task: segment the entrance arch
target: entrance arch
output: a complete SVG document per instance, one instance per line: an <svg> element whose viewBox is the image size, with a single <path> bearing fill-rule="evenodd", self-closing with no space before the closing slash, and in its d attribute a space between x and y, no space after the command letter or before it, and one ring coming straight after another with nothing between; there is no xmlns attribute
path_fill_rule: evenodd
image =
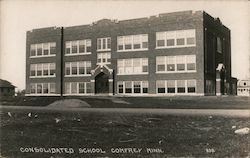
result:
<svg viewBox="0 0 250 158"><path fill-rule="evenodd" d="M95 92L96 94L109 93L109 76L106 74L102 72L98 74L95 78Z"/></svg>

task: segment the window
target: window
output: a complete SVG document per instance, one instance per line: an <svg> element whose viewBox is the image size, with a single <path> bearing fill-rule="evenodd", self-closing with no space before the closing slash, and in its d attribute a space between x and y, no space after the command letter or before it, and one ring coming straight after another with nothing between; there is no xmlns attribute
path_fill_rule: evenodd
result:
<svg viewBox="0 0 250 158"><path fill-rule="evenodd" d="M188 55L184 56L157 56L156 59L156 72L163 73L180 72L194 72L196 69L196 56L194 55Z"/></svg>
<svg viewBox="0 0 250 158"><path fill-rule="evenodd" d="M49 69L50 73L50 76L55 76L56 72L55 73L56 68L56 64L55 63L51 63L49 64L50 68L49 66L50 71Z"/></svg>
<svg viewBox="0 0 250 158"><path fill-rule="evenodd" d="M195 30L193 29L189 29L191 30L180 30L172 31L160 32L156 32L156 48L165 48L182 47L195 46Z"/></svg>
<svg viewBox="0 0 250 158"><path fill-rule="evenodd" d="M118 59L117 63L118 73L119 74L125 75L126 74L147 74L148 72L148 59L146 58L134 58L132 59Z"/></svg>
<svg viewBox="0 0 250 158"><path fill-rule="evenodd" d="M158 80L157 82L156 80L157 93L165 93L165 81L163 80Z"/></svg>
<svg viewBox="0 0 250 158"><path fill-rule="evenodd" d="M43 45L41 44L37 44L37 56L42 56L43 51L42 50L43 46L42 48Z"/></svg>
<svg viewBox="0 0 250 158"><path fill-rule="evenodd" d="M185 71L185 56L176 56L177 72L178 71Z"/></svg>
<svg viewBox="0 0 250 158"><path fill-rule="evenodd" d="M42 84L40 83L38 83L36 89L37 87L37 93L40 94L42 93Z"/></svg>
<svg viewBox="0 0 250 158"><path fill-rule="evenodd" d="M43 63L39 64L31 64L30 67L30 77L36 78L39 77L55 77L55 63Z"/></svg>
<svg viewBox="0 0 250 158"><path fill-rule="evenodd" d="M217 52L222 53L222 42L220 37L217 37L217 41L216 39L217 43Z"/></svg>
<svg viewBox="0 0 250 158"><path fill-rule="evenodd" d="M49 92L49 90L48 83L44 83L43 86L43 92L44 94L48 94Z"/></svg>
<svg viewBox="0 0 250 158"><path fill-rule="evenodd" d="M123 84L123 82L117 82L118 86L118 93L122 93L121 94L124 92L123 87L124 89Z"/></svg>
<svg viewBox="0 0 250 158"><path fill-rule="evenodd" d="M72 62L71 65L71 74L73 75L77 75L78 74L77 69L77 62Z"/></svg>
<svg viewBox="0 0 250 158"><path fill-rule="evenodd" d="M86 48L86 44L85 40L80 40L79 43L79 53L82 53L87 52L86 50L87 46Z"/></svg>
<svg viewBox="0 0 250 158"><path fill-rule="evenodd" d="M50 43L50 54L52 55L56 54L56 43L54 42L52 43Z"/></svg>
<svg viewBox="0 0 250 158"><path fill-rule="evenodd" d="M56 90L55 83L50 83L49 85L50 87L50 91L49 89L50 93L54 93L52 94L56 93Z"/></svg>
<svg viewBox="0 0 250 158"><path fill-rule="evenodd" d="M50 44L47 43L43 44L43 55L49 55L49 45Z"/></svg>
<svg viewBox="0 0 250 158"><path fill-rule="evenodd" d="M36 72L37 76L42 76L42 66L44 65L40 64L37 64L37 74Z"/></svg>
<svg viewBox="0 0 250 158"><path fill-rule="evenodd" d="M148 48L148 35L146 34L140 34L138 35L134 35L122 36L118 36L117 39L117 47L118 51L122 51L139 50L147 50Z"/></svg>
<svg viewBox="0 0 250 158"><path fill-rule="evenodd" d="M196 81L194 80L187 80L187 87L188 91L186 92L191 93L195 93L196 85Z"/></svg>
<svg viewBox="0 0 250 158"><path fill-rule="evenodd" d="M36 44L31 44L30 49L30 56L36 56Z"/></svg>
<svg viewBox="0 0 250 158"><path fill-rule="evenodd" d="M54 94L55 92L55 83L34 83L30 84L30 94Z"/></svg>
<svg viewBox="0 0 250 158"><path fill-rule="evenodd" d="M180 93L185 93L185 80L177 80L177 92Z"/></svg>
<svg viewBox="0 0 250 158"><path fill-rule="evenodd" d="M65 55L75 55L86 54L90 54L91 52L91 40L89 39L85 39L87 40L82 40L70 41L66 41L65 44Z"/></svg>
<svg viewBox="0 0 250 158"><path fill-rule="evenodd" d="M184 46L185 44L185 31L183 30L178 30L180 31L176 31L176 42L177 46Z"/></svg>
<svg viewBox="0 0 250 158"><path fill-rule="evenodd" d="M90 93L91 91L91 87L89 86L91 86L90 82L66 82L65 85L65 94L75 95L79 94L83 94Z"/></svg>
<svg viewBox="0 0 250 158"><path fill-rule="evenodd" d="M65 92L66 94L70 94L71 92L71 87L70 83L66 82L65 85Z"/></svg>
<svg viewBox="0 0 250 158"><path fill-rule="evenodd" d="M144 73L148 72L148 59L147 58L143 58L142 61L142 72Z"/></svg>
<svg viewBox="0 0 250 158"><path fill-rule="evenodd" d="M121 94L127 94L125 93L132 94L139 94L148 93L148 81L118 81L117 83L118 89L118 93Z"/></svg>
<svg viewBox="0 0 250 158"><path fill-rule="evenodd" d="M165 46L170 47L174 47L176 43L175 41L176 37L176 31L168 31L167 33L166 31L166 35L167 45Z"/></svg>
<svg viewBox="0 0 250 158"><path fill-rule="evenodd" d="M30 76L36 76L36 64L31 64L30 67Z"/></svg>
<svg viewBox="0 0 250 158"><path fill-rule="evenodd" d="M97 53L97 64L111 64L111 53Z"/></svg>
<svg viewBox="0 0 250 158"><path fill-rule="evenodd" d="M186 35L186 44L189 45L195 45L195 30L187 30L185 31Z"/></svg>
<svg viewBox="0 0 250 158"><path fill-rule="evenodd" d="M164 32L157 32L156 35L156 40L157 44L156 42L157 47L164 47L165 45L166 33Z"/></svg>
<svg viewBox="0 0 250 158"><path fill-rule="evenodd" d="M187 70L196 70L196 56L192 55L186 57L187 59L186 58L187 62Z"/></svg>
<svg viewBox="0 0 250 158"><path fill-rule="evenodd" d="M167 71L175 71L175 57L173 56L168 56L166 59L166 63Z"/></svg>
<svg viewBox="0 0 250 158"><path fill-rule="evenodd" d="M90 82L86 82L86 93L91 93L91 83Z"/></svg>
<svg viewBox="0 0 250 158"><path fill-rule="evenodd" d="M77 82L72 82L71 85L71 92L72 94L76 94L77 92Z"/></svg>
<svg viewBox="0 0 250 158"><path fill-rule="evenodd" d="M92 62L88 61L86 63L86 74L91 74L91 63Z"/></svg>
<svg viewBox="0 0 250 158"><path fill-rule="evenodd" d="M132 93L132 82L130 81L125 81L125 93Z"/></svg>
<svg viewBox="0 0 250 158"><path fill-rule="evenodd" d="M71 54L71 42L66 42L66 52L64 53L68 54Z"/></svg>
<svg viewBox="0 0 250 158"><path fill-rule="evenodd" d="M79 62L79 73L80 75L84 75L86 73L85 70L85 62Z"/></svg>
<svg viewBox="0 0 250 158"><path fill-rule="evenodd" d="M166 63L165 62L165 58L163 57L156 57L156 63L157 67L156 65L156 71L160 72L163 71L164 72L165 71L165 67Z"/></svg>
<svg viewBox="0 0 250 158"><path fill-rule="evenodd" d="M81 61L79 62L66 62L65 65L65 75L68 76L86 75L91 74L91 62L89 61Z"/></svg>
<svg viewBox="0 0 250 158"><path fill-rule="evenodd" d="M109 37L105 38L98 38L97 41L97 51L104 51L111 50L111 38Z"/></svg>
<svg viewBox="0 0 250 158"><path fill-rule="evenodd" d="M35 94L36 92L36 84L30 84L30 92L31 94Z"/></svg>
<svg viewBox="0 0 250 158"><path fill-rule="evenodd" d="M79 83L79 93L85 93L85 87L83 82Z"/></svg>
<svg viewBox="0 0 250 158"><path fill-rule="evenodd" d="M43 75L45 76L49 75L49 68L48 64L43 64Z"/></svg>
<svg viewBox="0 0 250 158"><path fill-rule="evenodd" d="M30 47L30 57L37 57L50 56L54 56L56 53L56 43L54 42L50 42L52 43L47 43L31 44Z"/></svg>
<svg viewBox="0 0 250 158"><path fill-rule="evenodd" d="M71 73L71 71L70 68L71 70L70 66L71 68L70 63L65 63L65 72L66 70L65 74L68 75L72 74Z"/></svg>
<svg viewBox="0 0 250 158"><path fill-rule="evenodd" d="M167 93L175 93L175 80L168 80L167 83Z"/></svg>
<svg viewBox="0 0 250 158"><path fill-rule="evenodd" d="M133 88L134 86L134 93L141 93L141 82L139 81L134 81Z"/></svg>
<svg viewBox="0 0 250 158"><path fill-rule="evenodd" d="M71 46L71 48L72 52L70 53L75 54L78 52L78 41L72 41Z"/></svg>
<svg viewBox="0 0 250 158"><path fill-rule="evenodd" d="M144 93L148 93L148 81L142 81L142 92Z"/></svg>
<svg viewBox="0 0 250 158"><path fill-rule="evenodd" d="M195 93L196 91L196 80L157 80L156 83L157 93L161 93L176 94L180 94Z"/></svg>

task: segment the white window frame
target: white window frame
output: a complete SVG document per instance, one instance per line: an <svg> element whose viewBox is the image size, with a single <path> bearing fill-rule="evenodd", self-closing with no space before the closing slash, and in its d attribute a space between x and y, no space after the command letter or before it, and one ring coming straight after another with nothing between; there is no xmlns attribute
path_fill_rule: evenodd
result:
<svg viewBox="0 0 250 158"><path fill-rule="evenodd" d="M148 50L148 46L147 48L143 48L142 46L143 42L143 37L146 36L147 36L147 43L149 43L148 38L148 34L137 34L135 35L129 35L121 36L117 36L117 52L124 52L139 51L144 51ZM134 39L137 35L137 38L139 35L140 41L140 49L134 49ZM131 41L129 42L131 45L131 49L127 49L126 51L125 47L125 38L131 38ZM122 43L120 44L123 45L123 49L121 50L119 50L119 39L120 39Z"/></svg>
<svg viewBox="0 0 250 158"><path fill-rule="evenodd" d="M111 62L108 62L108 59L112 60L111 59L111 52L106 52L102 53L97 53L97 60L96 65L100 65L111 64ZM98 59L101 59L101 62L98 62ZM103 59L107 60L105 61L107 62L103 62Z"/></svg>
<svg viewBox="0 0 250 158"><path fill-rule="evenodd" d="M31 71L31 65L34 65L35 69L35 76L31 76L29 73L29 78L51 78L56 77L56 63L40 63L38 64L30 64L30 73ZM51 68L50 67L51 64L55 64L55 70L53 71L55 71L54 75L50 75ZM38 65L40 65L41 64L41 72L42 70L41 76L37 76L37 72L38 68L37 70ZM48 75L44 75L44 68L46 64L48 68Z"/></svg>
<svg viewBox="0 0 250 158"><path fill-rule="evenodd" d="M147 71L148 72L143 72L143 66L145 66L146 65L144 62L143 64L143 60L145 62L146 59L147 61L148 64L148 60L148 58L130 58L128 59L118 59L117 62L117 66L118 72L117 70L117 75L144 75L150 73ZM132 62L131 73L126 73L125 60L130 60ZM134 60L140 60L140 62L141 72L135 72L134 69ZM119 67L118 62L122 63L122 67ZM122 70L123 74L122 72L121 74L119 69L123 69L123 72ZM147 67L149 65L147 64Z"/></svg>
<svg viewBox="0 0 250 158"><path fill-rule="evenodd" d="M91 65L91 61L76 61L78 62L65 62L65 67L64 76L67 77L72 77L87 76L91 76L91 74L87 74L87 66L88 64L86 63L90 62L90 66ZM82 62L84 63L84 72L86 73L82 74L79 74L79 63ZM72 74L72 63L76 63L77 67L77 74ZM68 76L66 73L66 64L69 64L70 66L70 73Z"/></svg>
<svg viewBox="0 0 250 158"><path fill-rule="evenodd" d="M156 94L163 95L161 94L166 95L166 94L169 95L189 95L196 94L197 92L197 81L194 79L190 79L186 80L181 80L179 81L184 81L185 88L185 92L183 93L178 93L178 89L177 80L156 80ZM168 87L167 85L169 81L174 81L175 85L175 93L168 93ZM165 93L158 93L158 89L159 87L157 86L157 82L160 82L158 81L163 81L165 86ZM195 85L195 92L189 93L188 92L188 87L187 82L189 81L194 81Z"/></svg>
<svg viewBox="0 0 250 158"><path fill-rule="evenodd" d="M88 95L92 93L87 93L87 84L91 82L65 82L65 87L66 88L66 84L69 84L69 93L66 93L66 89L65 89L64 90L64 95ZM82 83L84 84L84 93L79 93L79 84ZM72 85L73 83L77 85L76 92L77 93L72 93Z"/></svg>
<svg viewBox="0 0 250 158"><path fill-rule="evenodd" d="M163 73L193 73L197 71L196 62L196 55L180 55L178 56L156 56L156 73L160 74ZM177 69L177 62L176 58L179 57L183 57L185 58L185 62L183 63L185 66L185 70L179 71ZM175 70L173 71L167 71L167 58L174 58L174 60ZM187 70L187 64L191 63L187 61L187 58L190 57L192 57L190 56L194 57L195 65L195 70ZM158 68L158 64L157 62L159 58L164 58L165 67L165 71L158 71L157 66Z"/></svg>
<svg viewBox="0 0 250 158"><path fill-rule="evenodd" d="M111 51L111 44L112 40L111 42L111 37L107 37L103 38L97 38L97 49L98 53L100 51ZM101 48L100 49L98 48L99 40L101 41L100 46L101 44ZM103 48L103 43L104 45L103 41L105 38L105 48ZM110 40L110 48L108 48L108 40Z"/></svg>
<svg viewBox="0 0 250 158"><path fill-rule="evenodd" d="M55 45L56 48L56 42L49 42L47 43L41 43L31 44L30 47L29 52L30 50L29 58L34 58L49 57L53 57L57 55L55 54L50 54L50 45L53 45L51 44ZM36 46L41 45L42 47L42 55L37 55L37 51L38 47ZM44 55L44 48L43 50L44 45L47 45L48 47L48 55ZM31 47L35 47L35 56L31 56Z"/></svg>
<svg viewBox="0 0 250 158"><path fill-rule="evenodd" d="M166 31L156 32L156 49L175 48L190 47L195 47L196 45L196 30L194 29L188 29L186 30L180 30ZM157 46L157 40L158 42L157 35L160 34L164 34L163 36L166 38L162 39L158 39L160 40L164 40L164 46ZM167 40L169 39L174 39L174 45L172 46L167 46ZM179 38L184 38L184 45L177 45L177 39L181 39ZM194 38L194 44L187 44L187 39L190 38Z"/></svg>
<svg viewBox="0 0 250 158"><path fill-rule="evenodd" d="M136 95L142 95L149 94L149 88L148 84L149 85L148 81L144 80L142 81L117 81L117 94L131 95L135 94ZM125 82L131 82L132 86L131 87L132 91L131 89L131 93L126 93L125 91L126 87L125 86ZM139 82L140 84L140 93L134 93L134 82ZM122 86L123 84L123 93L119 93L119 86L121 84L118 83L121 83ZM148 88L148 92L147 93L143 93L143 88ZM147 86L144 86L143 83L146 83Z"/></svg>
<svg viewBox="0 0 250 158"><path fill-rule="evenodd" d="M52 82L47 82L43 83L30 83L29 87L30 85L30 95L52 95L56 94L56 83ZM42 93L37 93L37 85L40 84L42 85L41 91L42 89ZM44 84L48 84L48 93L44 93L43 89L44 91ZM35 87L35 93L31 93L31 85L34 85ZM53 93L52 94L51 85L54 84L55 86L55 92Z"/></svg>
<svg viewBox="0 0 250 158"><path fill-rule="evenodd" d="M87 49L87 47L92 47L91 39L85 39L81 40L67 41L66 41L64 45L65 49L64 55L66 56L70 56L83 55L88 55L92 53L93 52L88 52ZM76 42L77 50L77 52L76 53L72 53L72 43L73 43ZM83 42L85 46L84 50L85 48L85 51L84 52L80 52L79 46L80 48L80 42ZM66 49L69 48L70 50L69 54L66 53Z"/></svg>

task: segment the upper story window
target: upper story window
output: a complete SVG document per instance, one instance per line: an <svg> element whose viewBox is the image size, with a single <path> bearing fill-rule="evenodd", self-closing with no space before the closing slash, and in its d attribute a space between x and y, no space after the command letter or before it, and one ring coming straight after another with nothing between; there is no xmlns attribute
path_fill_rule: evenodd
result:
<svg viewBox="0 0 250 158"><path fill-rule="evenodd" d="M32 78L47 77L55 77L56 75L55 71L56 69L56 64L54 63L42 63L38 64L31 64L30 67L30 77Z"/></svg>
<svg viewBox="0 0 250 158"><path fill-rule="evenodd" d="M156 59L156 72L161 73L186 72L195 72L196 70L196 56L194 55L188 55L184 56L157 56Z"/></svg>
<svg viewBox="0 0 250 158"><path fill-rule="evenodd" d="M65 76L89 76L91 73L91 61L81 61L79 62L66 62L65 65Z"/></svg>
<svg viewBox="0 0 250 158"><path fill-rule="evenodd" d="M137 74L148 74L148 59L146 58L134 58L132 59L118 59L117 62L118 75L122 75Z"/></svg>
<svg viewBox="0 0 250 158"><path fill-rule="evenodd" d="M111 53L110 52L108 53L97 53L97 64L111 64Z"/></svg>
<svg viewBox="0 0 250 158"><path fill-rule="evenodd" d="M123 51L130 51L143 50L147 50L148 48L148 35L146 34L139 34L141 35L136 35L122 36L118 36L117 39L117 50L118 52Z"/></svg>
<svg viewBox="0 0 250 158"><path fill-rule="evenodd" d="M72 55L91 54L91 40L89 39L85 39L87 40L82 40L70 41L66 41L65 46L66 48L65 55Z"/></svg>
<svg viewBox="0 0 250 158"><path fill-rule="evenodd" d="M220 37L217 37L217 41L216 39L217 43L217 52L222 53L222 41Z"/></svg>
<svg viewBox="0 0 250 158"><path fill-rule="evenodd" d="M31 44L30 47L30 57L40 57L55 56L56 52L56 43L54 42L49 42L51 43L47 43Z"/></svg>
<svg viewBox="0 0 250 158"><path fill-rule="evenodd" d="M156 35L156 48L169 48L182 47L186 47L195 46L195 30L193 29L189 29L191 30L179 30L175 31L157 32Z"/></svg>
<svg viewBox="0 0 250 158"><path fill-rule="evenodd" d="M97 41L97 51L110 51L111 49L111 38L109 37L105 38L98 38Z"/></svg>

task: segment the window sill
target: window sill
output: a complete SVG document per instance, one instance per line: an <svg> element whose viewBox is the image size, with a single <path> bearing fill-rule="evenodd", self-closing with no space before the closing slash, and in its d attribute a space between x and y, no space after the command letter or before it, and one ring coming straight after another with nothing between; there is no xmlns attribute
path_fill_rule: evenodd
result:
<svg viewBox="0 0 250 158"><path fill-rule="evenodd" d="M31 76L28 78L53 78L57 76L55 76Z"/></svg>
<svg viewBox="0 0 250 158"><path fill-rule="evenodd" d="M65 77L84 77L91 76L91 74L87 74L83 75L65 75Z"/></svg>
<svg viewBox="0 0 250 158"><path fill-rule="evenodd" d="M65 54L65 56L73 56L86 55L90 55L91 53L92 52L89 52L85 53L81 53L69 54Z"/></svg>
<svg viewBox="0 0 250 158"><path fill-rule="evenodd" d="M35 56L31 56L28 58L37 58L50 57L55 57L57 55L53 54L51 55L47 55Z"/></svg>
<svg viewBox="0 0 250 158"><path fill-rule="evenodd" d="M154 49L166 49L175 48L179 48L192 47L196 47L196 45L185 45L181 46L169 46L157 47Z"/></svg>
<svg viewBox="0 0 250 158"><path fill-rule="evenodd" d="M110 52L112 50L110 49L97 49L97 52L106 52L104 51Z"/></svg>
<svg viewBox="0 0 250 158"><path fill-rule="evenodd" d="M196 71L166 71L168 72L165 71L163 72L156 72L156 74L163 74L176 73L196 73Z"/></svg>
<svg viewBox="0 0 250 158"><path fill-rule="evenodd" d="M119 75L148 75L148 71L147 73L139 73L127 74L116 74Z"/></svg>
<svg viewBox="0 0 250 158"><path fill-rule="evenodd" d="M147 49L137 49L123 50L117 50L117 52L133 52L144 51L148 51L148 47Z"/></svg>
<svg viewBox="0 0 250 158"><path fill-rule="evenodd" d="M43 93L36 93L34 94L25 94L25 96L60 96L60 94L50 93L45 93L47 94Z"/></svg>

